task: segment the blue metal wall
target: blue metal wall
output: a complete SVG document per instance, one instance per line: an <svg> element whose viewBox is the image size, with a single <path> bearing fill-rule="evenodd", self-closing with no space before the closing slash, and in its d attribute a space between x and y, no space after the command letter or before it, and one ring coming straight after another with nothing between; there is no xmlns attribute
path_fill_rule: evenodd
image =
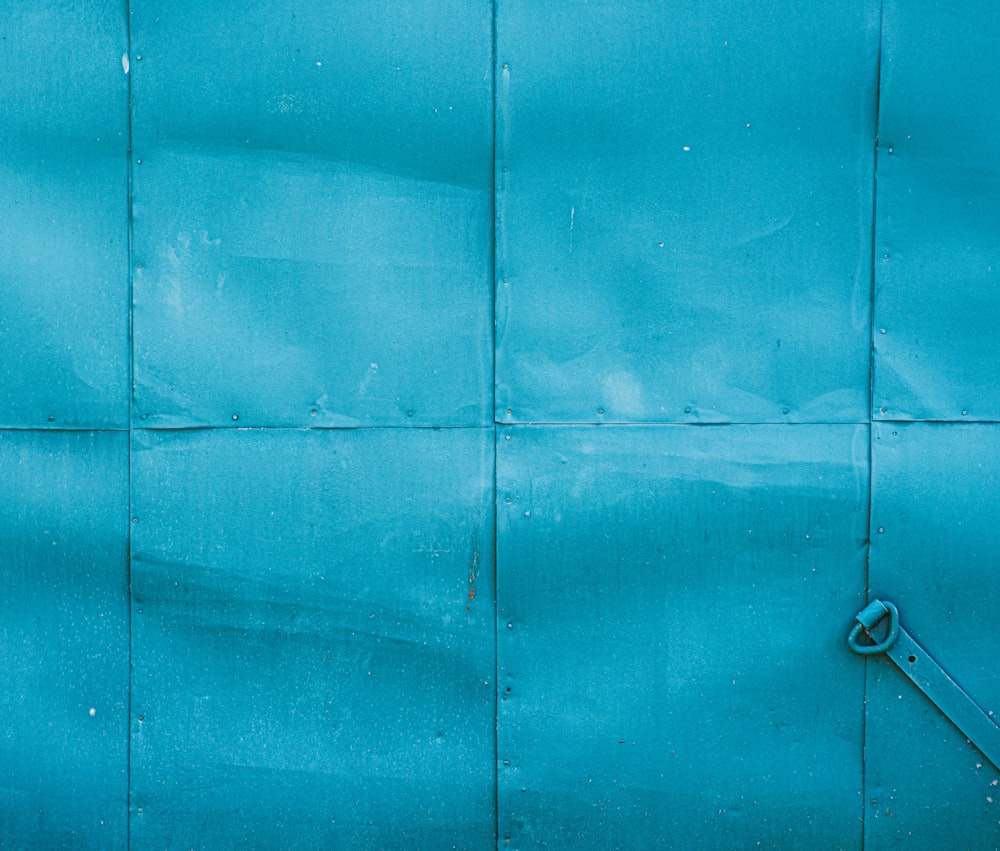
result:
<svg viewBox="0 0 1000 851"><path fill-rule="evenodd" d="M988 141L1000 134L1000 117L990 104L1000 84L1000 67L992 46L1000 30L1000 20L993 5L885 0L879 129L873 352L872 529L869 581L873 596L895 600L910 631L986 711L1000 712L1000 670L993 660L1000 625L999 534L997 527L1000 397L1000 150ZM866 836L869 846L1000 848L1000 773L882 658L869 663L866 722Z"/></svg>
<svg viewBox="0 0 1000 851"><path fill-rule="evenodd" d="M104 0L11 0L0 11L0 196L4 202L0 244L0 638L0 848L884 848L1000 848L1000 772L884 658L852 655L845 634L870 596L895 601L907 628L986 710L998 709L995 469L1000 458L998 154L996 16L988 3L798 3L422 0L405 4L211 3Z"/></svg>

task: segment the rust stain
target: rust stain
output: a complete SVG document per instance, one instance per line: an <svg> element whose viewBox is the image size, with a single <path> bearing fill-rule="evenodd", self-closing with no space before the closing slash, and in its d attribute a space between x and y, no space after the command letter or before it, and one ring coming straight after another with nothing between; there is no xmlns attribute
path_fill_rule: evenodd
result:
<svg viewBox="0 0 1000 851"><path fill-rule="evenodd" d="M468 580L469 588L467 598L468 604L474 600L476 592L475 585L479 570L480 548L478 535L475 531L472 536L472 554L470 562ZM466 605L467 612L471 609L471 605Z"/></svg>

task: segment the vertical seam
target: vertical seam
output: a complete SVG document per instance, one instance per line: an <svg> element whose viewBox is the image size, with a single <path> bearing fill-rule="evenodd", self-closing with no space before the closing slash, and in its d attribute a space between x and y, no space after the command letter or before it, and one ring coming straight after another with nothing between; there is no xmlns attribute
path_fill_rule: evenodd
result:
<svg viewBox="0 0 1000 851"><path fill-rule="evenodd" d="M133 709L132 702L133 680L132 577L132 512L133 508L132 475L134 380L133 307L134 268L133 263L133 212L132 205L133 171L132 92L131 67L126 75L127 85L127 177L126 181L127 235L128 341L128 453L127 460L128 482L128 495L126 585L128 601L128 687L126 705L127 712L126 725L127 736L126 753L127 806L125 847L131 848L132 784L132 727ZM124 5L127 55L129 65L132 65L130 0L125 0Z"/></svg>
<svg viewBox="0 0 1000 851"><path fill-rule="evenodd" d="M500 848L499 730L500 721L499 714L500 701L499 634L500 598L498 560L498 508L497 477L498 453L497 449L498 431L496 423L497 334L496 329L497 268L497 187L496 178L497 144L497 8L499 0L491 0L491 155L490 176L491 216L490 286L492 381L490 399L490 418L493 423L493 467L492 490L493 524L494 656L494 680L493 703L494 712L493 767L494 840L496 848Z"/></svg>
<svg viewBox="0 0 1000 851"><path fill-rule="evenodd" d="M877 239L877 203L878 199L877 178L882 65L884 0L879 0L878 15L878 43L875 66L873 117L872 184L870 267L870 339L869 362L868 451L868 543L865 562L865 602L869 599L871 592L871 535L873 516L873 471L874 411L875 398L874 393L875 366ZM865 849L867 837L868 785L866 753L867 743L868 684L869 659L865 656L863 670L863 691L861 729L862 758L861 763L862 781L861 822L861 848Z"/></svg>

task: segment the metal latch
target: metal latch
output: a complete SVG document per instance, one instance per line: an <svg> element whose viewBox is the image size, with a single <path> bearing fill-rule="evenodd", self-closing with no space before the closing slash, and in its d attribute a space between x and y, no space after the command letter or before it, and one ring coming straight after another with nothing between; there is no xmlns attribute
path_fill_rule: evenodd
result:
<svg viewBox="0 0 1000 851"><path fill-rule="evenodd" d="M899 624L898 608L890 602L874 600L856 616L856 624L849 634L848 643L854 652L864 655L883 653L910 679L995 767L1000 768L1000 727L941 667ZM862 634L872 643L861 643Z"/></svg>

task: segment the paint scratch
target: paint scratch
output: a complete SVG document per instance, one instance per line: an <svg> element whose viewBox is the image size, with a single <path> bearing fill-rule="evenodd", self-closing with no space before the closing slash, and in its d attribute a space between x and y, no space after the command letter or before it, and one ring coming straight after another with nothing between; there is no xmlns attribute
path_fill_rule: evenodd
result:
<svg viewBox="0 0 1000 851"><path fill-rule="evenodd" d="M468 578L469 589L467 599L466 609L468 612L471 608L470 604L474 600L476 593L475 583L479 572L480 547L478 535L475 531L472 536L472 554L470 562Z"/></svg>

